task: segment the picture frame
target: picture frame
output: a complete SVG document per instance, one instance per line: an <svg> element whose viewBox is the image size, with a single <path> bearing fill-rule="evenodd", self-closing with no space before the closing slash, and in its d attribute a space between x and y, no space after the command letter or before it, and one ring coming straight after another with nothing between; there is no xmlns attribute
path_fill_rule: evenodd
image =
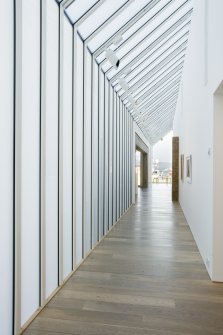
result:
<svg viewBox="0 0 223 335"><path fill-rule="evenodd" d="M181 164L180 169L181 173L180 171L181 175L181 180L183 183L184 179L184 154L181 154L180 159Z"/></svg>
<svg viewBox="0 0 223 335"><path fill-rule="evenodd" d="M192 183L192 155L190 155L186 157L186 178L188 183Z"/></svg>

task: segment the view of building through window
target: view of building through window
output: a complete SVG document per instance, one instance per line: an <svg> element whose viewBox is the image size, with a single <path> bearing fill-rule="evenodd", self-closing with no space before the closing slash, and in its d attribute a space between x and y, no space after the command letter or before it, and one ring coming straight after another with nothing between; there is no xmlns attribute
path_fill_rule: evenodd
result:
<svg viewBox="0 0 223 335"><path fill-rule="evenodd" d="M153 150L152 172L152 182L161 183L171 183L172 181L172 138L173 134L171 130L164 138L163 138L156 144L154 145Z"/></svg>
<svg viewBox="0 0 223 335"><path fill-rule="evenodd" d="M136 163L135 161L136 165L136 180L138 187L140 184L140 172L141 156L141 152L138 150L136 150Z"/></svg>

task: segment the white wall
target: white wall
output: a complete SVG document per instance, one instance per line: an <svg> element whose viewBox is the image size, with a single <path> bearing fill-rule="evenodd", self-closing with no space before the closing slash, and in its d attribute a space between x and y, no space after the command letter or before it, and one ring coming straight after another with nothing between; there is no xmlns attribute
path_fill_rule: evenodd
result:
<svg viewBox="0 0 223 335"><path fill-rule="evenodd" d="M179 195L181 205L205 263L208 271L212 279L215 280L213 269L213 263L216 267L213 251L213 247L215 243L215 237L213 234L213 133L214 93L218 87L223 78L223 46L222 39L223 23L222 18L223 6L223 2L220 0L211 1L197 0L194 3L194 14L193 14L190 38L179 101L176 114L174 121L174 135L180 137L180 154L188 155L192 154L192 183L188 184L186 180L180 183L180 191ZM218 265L222 270L222 275L221 280L223 281L223 258ZM210 156L208 153L210 147Z"/></svg>
<svg viewBox="0 0 223 335"><path fill-rule="evenodd" d="M153 158L154 160L158 159L160 163L161 162L170 162L171 164L172 158L172 132L169 132L165 137L164 135L162 142L161 140L153 146Z"/></svg>
<svg viewBox="0 0 223 335"><path fill-rule="evenodd" d="M1 334L12 334L12 316L13 302L12 298L13 286L13 163L14 111L13 101L14 97L13 84L14 75L13 56L14 51L13 42L13 0L5 2L2 0L0 2L0 20L1 24L0 35L0 43L1 47L0 58L0 117L0 150L1 154L0 175L0 211L1 215L0 226L0 316Z"/></svg>

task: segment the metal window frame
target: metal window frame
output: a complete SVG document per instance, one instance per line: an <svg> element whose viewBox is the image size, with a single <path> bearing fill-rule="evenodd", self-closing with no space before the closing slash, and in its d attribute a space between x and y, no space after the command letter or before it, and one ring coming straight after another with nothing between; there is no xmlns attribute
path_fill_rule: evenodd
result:
<svg viewBox="0 0 223 335"><path fill-rule="evenodd" d="M184 49L183 47L187 45L188 41L187 39L177 46L177 45L180 41L182 39L187 36L189 32L187 32L183 35L173 43L166 49L161 53L152 61L144 68L128 81L127 79L130 74L130 72L127 76L126 74L125 81L126 79L128 84L134 79L147 68L157 61L160 58L165 54L168 53L171 48L175 45L176 45L176 48L171 52L163 59L163 61L172 54L176 52L179 48L179 50ZM132 70L131 73L133 72L140 66L144 63L148 61L152 55L154 55L166 42L165 43L153 52L141 62L139 63L137 67ZM112 86L116 88L120 84L118 83L117 83ZM119 91L118 89L117 91Z"/></svg>
<svg viewBox="0 0 223 335"><path fill-rule="evenodd" d="M144 41L148 39L150 37L164 25L171 19L172 19L177 12L181 10L184 6L188 4L191 0L185 0L185 2L172 13L157 26L148 34L140 41L131 49L123 56L120 58L120 62L124 60L127 56L128 55L134 50L144 43ZM105 73L108 74L112 68L112 66L107 70L106 69ZM102 61L100 64L100 65L104 65L106 61ZM188 12L183 15L184 16L192 10L189 10ZM172 1L177 1L175 0L169 0Z"/></svg>
<svg viewBox="0 0 223 335"><path fill-rule="evenodd" d="M112 84L118 77L119 77L124 74L126 69L129 67L131 67L147 54L155 47L161 42L168 36L174 32L182 23L183 22L188 18L186 17L182 22L182 18L179 20L166 31L162 34L153 42L141 53L138 55L131 61L121 70L114 76L111 78L110 79ZM186 24L185 24L179 29L163 43L160 47L161 47L165 44L172 38L176 35L191 23L190 19ZM160 48L158 47L156 50L157 50Z"/></svg>

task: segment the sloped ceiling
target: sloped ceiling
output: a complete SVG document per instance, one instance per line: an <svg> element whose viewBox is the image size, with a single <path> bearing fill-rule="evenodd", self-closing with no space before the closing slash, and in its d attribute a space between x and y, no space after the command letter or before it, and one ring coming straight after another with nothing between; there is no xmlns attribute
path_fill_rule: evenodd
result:
<svg viewBox="0 0 223 335"><path fill-rule="evenodd" d="M151 144L155 144L162 137L171 130L178 96L189 34L192 10L192 1L188 0L102 0L63 0L61 3L67 16L75 26L79 34L113 87ZM114 63L119 60L119 65L116 69Z"/></svg>

